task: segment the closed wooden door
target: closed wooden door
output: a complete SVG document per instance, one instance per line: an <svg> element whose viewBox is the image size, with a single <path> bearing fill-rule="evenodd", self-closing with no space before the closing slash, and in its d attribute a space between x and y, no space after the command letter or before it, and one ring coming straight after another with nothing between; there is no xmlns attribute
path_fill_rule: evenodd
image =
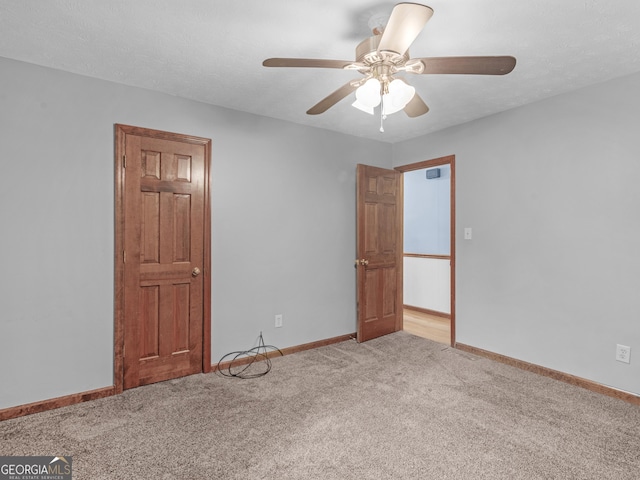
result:
<svg viewBox="0 0 640 480"><path fill-rule="evenodd" d="M361 342L397 331L402 329L402 195L401 174L396 171L363 165L357 165L357 288L358 302L357 325L357 340Z"/></svg>
<svg viewBox="0 0 640 480"><path fill-rule="evenodd" d="M208 232L206 188L208 173L209 140L119 125L119 147L124 150L122 161L124 182L122 211L123 215L123 389L197 373L203 371L204 347L203 337L205 330L205 279L208 275Z"/></svg>

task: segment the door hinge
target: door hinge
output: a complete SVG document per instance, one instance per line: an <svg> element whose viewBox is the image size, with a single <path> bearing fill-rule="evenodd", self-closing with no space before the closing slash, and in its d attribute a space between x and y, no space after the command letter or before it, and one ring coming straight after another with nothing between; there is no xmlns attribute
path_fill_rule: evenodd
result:
<svg viewBox="0 0 640 480"><path fill-rule="evenodd" d="M123 251L123 263L126 263L126 251Z"/></svg>
<svg viewBox="0 0 640 480"><path fill-rule="evenodd" d="M126 155L123 155L122 160L123 158L123 168L126 168Z"/></svg>

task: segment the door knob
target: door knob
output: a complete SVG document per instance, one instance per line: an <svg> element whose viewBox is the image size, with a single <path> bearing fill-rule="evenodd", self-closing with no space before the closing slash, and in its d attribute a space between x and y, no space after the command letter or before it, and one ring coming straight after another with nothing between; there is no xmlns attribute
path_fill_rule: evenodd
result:
<svg viewBox="0 0 640 480"><path fill-rule="evenodd" d="M193 277L197 277L201 272L201 270L197 267L195 267L192 271L192 275Z"/></svg>
<svg viewBox="0 0 640 480"><path fill-rule="evenodd" d="M363 266L367 266L369 262L367 261L369 260L361 259L356 259L355 264L357 266L359 264Z"/></svg>

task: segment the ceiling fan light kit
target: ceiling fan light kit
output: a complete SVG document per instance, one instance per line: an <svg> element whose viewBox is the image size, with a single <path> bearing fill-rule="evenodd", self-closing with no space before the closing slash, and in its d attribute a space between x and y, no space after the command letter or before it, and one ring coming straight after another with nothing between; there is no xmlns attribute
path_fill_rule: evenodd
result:
<svg viewBox="0 0 640 480"><path fill-rule="evenodd" d="M374 78L370 78L355 91L356 101L351 105L364 112L373 115L374 113L374 108L378 106L381 102L380 87L380 83Z"/></svg>
<svg viewBox="0 0 640 480"><path fill-rule="evenodd" d="M390 82L383 83L374 77L368 79L364 84L357 88L356 93L356 101L351 105L356 108L373 116L375 107L382 104L381 111L381 124L380 131L384 133L383 120L389 115L404 109L415 95L415 88L398 79L394 79Z"/></svg>
<svg viewBox="0 0 640 480"><path fill-rule="evenodd" d="M374 108L383 103L383 115L389 115L402 110L413 97L416 89L398 79L395 79L383 85L377 78L369 78L364 84L357 88L355 93L356 101L351 105L367 113L374 114Z"/></svg>
<svg viewBox="0 0 640 480"><path fill-rule="evenodd" d="M469 57L449 57L411 58L408 49L434 13L429 6L413 3L399 3L393 9L385 27L376 24L373 28L373 36L362 41L356 48L356 58L354 62L339 60L285 58L271 58L264 61L263 65L267 67L288 67L333 68L358 71L364 78L351 81L336 90L308 110L307 114L314 115L322 113L355 91L356 100L351 104L356 108L373 116L375 107L380 106L381 123L380 132L384 131L382 123L386 116L402 110L410 117L417 117L428 112L429 108L415 90L403 77L395 77L396 74L452 74L505 75L512 71L517 61L513 56Z"/></svg>

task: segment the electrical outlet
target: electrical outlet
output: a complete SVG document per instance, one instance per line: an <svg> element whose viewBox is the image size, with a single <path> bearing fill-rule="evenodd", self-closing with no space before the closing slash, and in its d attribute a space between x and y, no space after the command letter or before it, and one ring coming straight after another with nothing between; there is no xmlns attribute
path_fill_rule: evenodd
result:
<svg viewBox="0 0 640 480"><path fill-rule="evenodd" d="M616 350L616 360L622 362L626 363L630 363L630 353L631 347L618 344L617 343Z"/></svg>
<svg viewBox="0 0 640 480"><path fill-rule="evenodd" d="M278 328L282 327L283 325L283 316L282 314L279 314L275 315L275 327Z"/></svg>

